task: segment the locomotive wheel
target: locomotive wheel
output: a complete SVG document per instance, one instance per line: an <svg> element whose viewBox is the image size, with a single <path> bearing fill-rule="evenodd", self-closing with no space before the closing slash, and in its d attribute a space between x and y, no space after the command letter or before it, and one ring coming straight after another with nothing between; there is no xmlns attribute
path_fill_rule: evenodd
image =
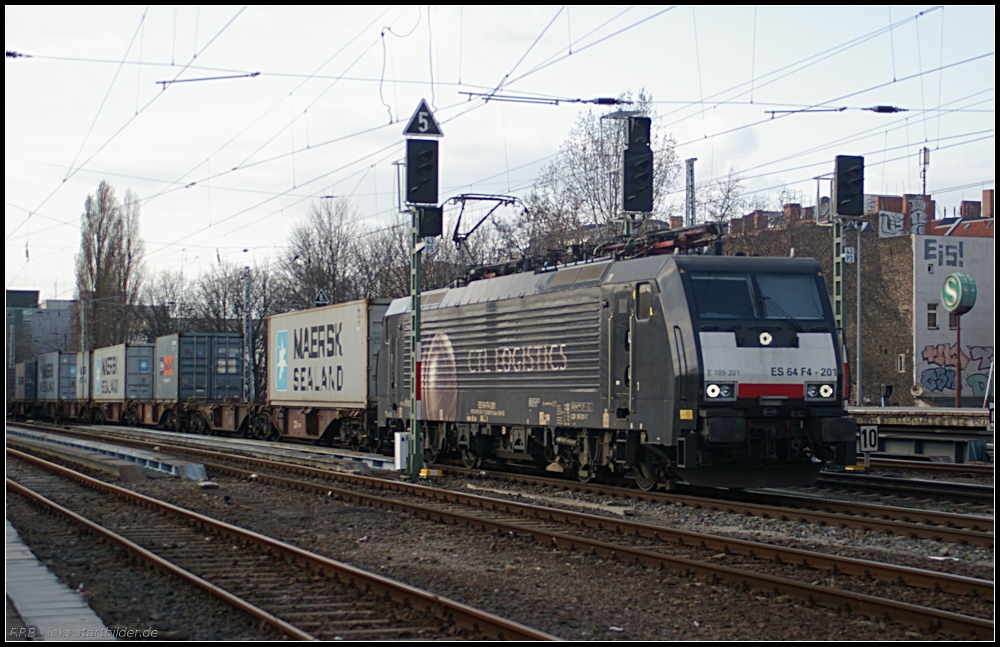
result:
<svg viewBox="0 0 1000 647"><path fill-rule="evenodd" d="M209 435L209 430L202 416L195 412L189 419L188 426L188 431L191 433L201 435Z"/></svg>
<svg viewBox="0 0 1000 647"><path fill-rule="evenodd" d="M430 448L424 447L424 460L426 464L436 464L439 457L438 449L434 448Z"/></svg>
<svg viewBox="0 0 1000 647"><path fill-rule="evenodd" d="M469 469L477 469L482 463L481 457L475 454L471 451L467 449L463 449L461 453L462 455L462 462L465 467Z"/></svg>
<svg viewBox="0 0 1000 647"><path fill-rule="evenodd" d="M594 469L588 465L589 466L582 466L577 469L577 476L578 480L582 483L589 483L594 479L595 473Z"/></svg>
<svg viewBox="0 0 1000 647"><path fill-rule="evenodd" d="M648 460L640 460L633 468L633 473L637 487L642 491L647 492L655 488L657 483L656 479L656 475L652 466Z"/></svg>
<svg viewBox="0 0 1000 647"><path fill-rule="evenodd" d="M273 430L269 418L259 413L253 420L248 430L248 436L254 439L261 440L270 440L275 430Z"/></svg>

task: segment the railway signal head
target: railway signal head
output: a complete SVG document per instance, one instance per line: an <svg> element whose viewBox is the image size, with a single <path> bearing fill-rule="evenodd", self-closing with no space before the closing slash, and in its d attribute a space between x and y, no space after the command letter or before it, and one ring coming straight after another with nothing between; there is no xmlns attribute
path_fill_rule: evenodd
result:
<svg viewBox="0 0 1000 647"><path fill-rule="evenodd" d="M407 139L406 189L406 202L412 204L425 204L436 205L438 198L438 141L425 139Z"/></svg>
<svg viewBox="0 0 1000 647"><path fill-rule="evenodd" d="M420 238L437 237L442 235L443 227L443 207L421 207L418 211L418 234Z"/></svg>
<svg viewBox="0 0 1000 647"><path fill-rule="evenodd" d="M864 212L863 196L864 192L864 158L860 156L837 156L835 170L835 197L836 211L837 215L856 216L861 216Z"/></svg>
<svg viewBox="0 0 1000 647"><path fill-rule="evenodd" d="M649 147L626 147L623 156L623 211L628 212L640 212L647 213L653 211L653 154Z"/></svg>
<svg viewBox="0 0 1000 647"><path fill-rule="evenodd" d="M627 148L643 147L650 148L651 124L651 119L647 117L629 117L627 123L628 132L627 135Z"/></svg>

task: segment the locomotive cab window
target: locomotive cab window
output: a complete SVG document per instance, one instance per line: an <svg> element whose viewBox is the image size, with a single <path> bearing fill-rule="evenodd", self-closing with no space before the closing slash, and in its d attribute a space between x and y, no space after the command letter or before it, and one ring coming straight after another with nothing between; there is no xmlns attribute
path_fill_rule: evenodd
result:
<svg viewBox="0 0 1000 647"><path fill-rule="evenodd" d="M636 318L640 320L648 320L653 314L653 294L651 284L646 282L638 284L636 292Z"/></svg>
<svg viewBox="0 0 1000 647"><path fill-rule="evenodd" d="M752 288L749 274L696 273L691 275L690 282L692 292L699 317L703 319L758 319L755 301L752 296Z"/></svg>
<svg viewBox="0 0 1000 647"><path fill-rule="evenodd" d="M815 276L807 274L762 273L755 274L760 291L766 318L771 319L822 319L824 315L822 303Z"/></svg>

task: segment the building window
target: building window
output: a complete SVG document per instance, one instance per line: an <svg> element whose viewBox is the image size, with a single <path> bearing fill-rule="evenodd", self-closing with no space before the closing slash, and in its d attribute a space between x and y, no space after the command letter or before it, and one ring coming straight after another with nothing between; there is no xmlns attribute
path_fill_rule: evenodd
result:
<svg viewBox="0 0 1000 647"><path fill-rule="evenodd" d="M958 316L950 313L949 316L949 330L956 330L958 325Z"/></svg>
<svg viewBox="0 0 1000 647"><path fill-rule="evenodd" d="M897 373L905 373L905 354L897 354Z"/></svg>
<svg viewBox="0 0 1000 647"><path fill-rule="evenodd" d="M938 304L934 303L930 303L927 307L927 330L937 330L938 328L937 308Z"/></svg>

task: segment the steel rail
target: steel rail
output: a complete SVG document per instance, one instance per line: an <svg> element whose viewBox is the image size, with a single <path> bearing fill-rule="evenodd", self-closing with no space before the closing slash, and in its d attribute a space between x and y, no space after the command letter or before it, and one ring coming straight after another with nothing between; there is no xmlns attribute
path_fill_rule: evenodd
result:
<svg viewBox="0 0 1000 647"><path fill-rule="evenodd" d="M271 626L282 635L299 640L317 640L312 635L290 624L249 602L238 597L169 561L162 558L124 537L66 508L10 478L6 478L6 487L19 494L67 517L72 521L104 539L123 548L138 557L152 567L174 575L186 581L231 605L235 608Z"/></svg>
<svg viewBox="0 0 1000 647"><path fill-rule="evenodd" d="M994 518L990 517L952 513L884 505L874 505L830 499L815 495L796 495L775 491L760 490L747 492L748 496L758 494L784 507L821 510L833 513L841 513L857 519L873 519L889 517L912 524L930 524L936 527L951 528L962 528L975 531L981 534L992 533Z"/></svg>
<svg viewBox="0 0 1000 647"><path fill-rule="evenodd" d="M399 482L391 490L475 509L515 514L526 518L603 530L692 547L703 546L716 552L722 551L790 564L800 564L819 570L828 570L850 575L867 576L889 582L902 582L906 585L958 595L971 595L992 601L994 597L994 583L988 580L828 554L703 533L675 529L665 526L505 500ZM327 495L335 495L350 502L387 507L414 513L427 513L424 507L399 500L370 495L321 483L294 480L285 477L254 472L219 464L205 463L208 470L240 478L254 477L263 482L301 490L308 490ZM384 484L380 482L376 485L384 490Z"/></svg>
<svg viewBox="0 0 1000 647"><path fill-rule="evenodd" d="M948 542L993 547L992 518L920 510L914 509L825 500L814 497L797 497L767 493L769 499L782 501L784 505L770 505L739 500L737 496L730 498L712 498L681 494L645 493L632 489L596 484L583 484L560 479L490 472L489 477L553 486L572 490L614 495L639 500L685 505L696 508L793 521L800 521L837 527L846 527ZM483 471L449 467L448 471L461 474L478 473ZM913 519L919 522L880 518L887 515L899 516L903 519ZM841 510L833 513L811 508L824 507Z"/></svg>
<svg viewBox="0 0 1000 647"><path fill-rule="evenodd" d="M347 490L271 476L265 477L302 489L319 489L349 502L406 512L425 519L456 525L460 524L489 532L505 532L531 538L540 543L632 563L664 568L695 575L713 582L719 581L764 592L775 592L836 609L848 609L873 618L888 617L906 624L986 639L993 637L993 621L854 592L840 590L772 575L668 555L646 548L632 547L579 537L542 528L407 502L397 499L362 494ZM515 507L521 504L478 497L485 504ZM441 495L447 497L456 494L466 497L476 497L442 490ZM599 521L611 524L617 520L599 517ZM265 478L257 472L257 479Z"/></svg>
<svg viewBox="0 0 1000 647"><path fill-rule="evenodd" d="M377 595L386 596L397 602L406 603L465 629L476 631L485 636L507 640L556 640L553 636L472 607L308 551L250 530L244 529L171 504L90 477L19 451L7 447L7 454L32 463L93 489L115 495L132 503L185 518L196 525L233 538L256 544L292 560L333 575L342 583L361 590L369 590Z"/></svg>
<svg viewBox="0 0 1000 647"><path fill-rule="evenodd" d="M944 463L928 461L920 461L901 459L882 458L872 457L870 466L878 468L905 471L913 471L939 473L985 475L995 475L995 465L990 463Z"/></svg>
<svg viewBox="0 0 1000 647"><path fill-rule="evenodd" d="M492 531L511 532L555 545L575 548L596 554L695 573L713 580L718 579L766 591L773 590L835 608L847 607L874 617L887 616L912 624L981 636L988 630L992 637L992 623L986 620L856 593L836 590L777 577L660 554L652 550L609 544L515 523L483 518L372 495L363 495L353 491L256 473L258 478L267 479L301 489L316 489L345 500L380 507L407 511L419 517L447 523L459 523ZM344 479L396 490L421 489L446 500L462 497L485 505L509 508L522 505L509 502L368 477L340 474L300 465L291 465L253 458L248 460L257 465L269 464L280 468L327 479ZM963 583L961 577L953 577L940 588L952 591L967 587L992 600L991 583L968 581ZM916 586L928 585L930 581L920 576L919 569L913 569L908 582ZM220 465L206 465L215 470L224 470L244 478L250 476L250 472ZM594 523L608 525L618 523L616 519L586 515L594 517ZM863 563L862 559L845 568L856 572ZM772 554L777 561L787 558ZM245 460L241 457L225 457L230 459ZM810 565L820 564L815 558ZM654 531L664 530L654 526Z"/></svg>
<svg viewBox="0 0 1000 647"><path fill-rule="evenodd" d="M585 484L572 481L521 474L490 472L490 476L497 478L663 503L686 505L695 508L840 527L845 527L932 540L989 547L994 545L993 518L868 504L767 492L767 499L781 501L780 505L771 505L742 500L747 495L737 494L724 499L673 493L656 493L593 483ZM278 462L254 456L226 455L229 459L329 478L349 480L363 477L333 472L299 463ZM221 452L194 447L135 439L124 440L112 435L119 442L139 446L181 451L200 456L219 457ZM446 471L458 474L479 474L484 471L446 466ZM86 437L102 436L99 432L67 430L69 434Z"/></svg>
<svg viewBox="0 0 1000 647"><path fill-rule="evenodd" d="M850 489L889 494L897 496L929 497L954 501L985 504L992 504L994 500L994 486L987 485L893 478L876 475L824 473L820 475L816 485L820 487L832 487L844 489Z"/></svg>

